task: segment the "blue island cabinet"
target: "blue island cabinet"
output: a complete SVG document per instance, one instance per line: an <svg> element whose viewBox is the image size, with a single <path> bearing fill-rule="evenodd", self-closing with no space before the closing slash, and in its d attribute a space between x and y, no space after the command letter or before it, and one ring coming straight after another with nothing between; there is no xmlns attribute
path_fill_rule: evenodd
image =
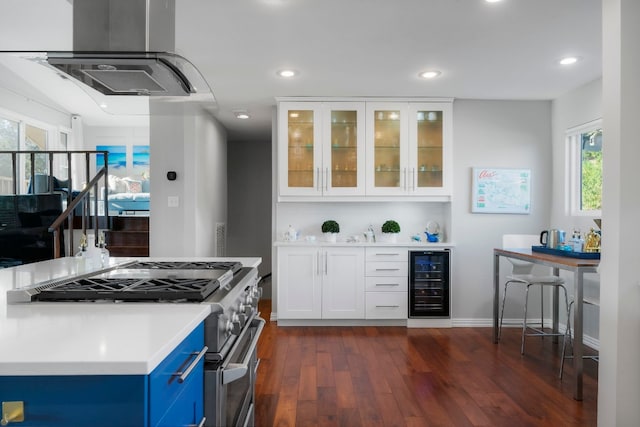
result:
<svg viewBox="0 0 640 427"><path fill-rule="evenodd" d="M0 378L0 402L22 401L24 405L24 421L14 424L23 427L154 427L197 426L204 417L203 404L204 351L204 327L202 323L186 338L148 375L6 376Z"/></svg>

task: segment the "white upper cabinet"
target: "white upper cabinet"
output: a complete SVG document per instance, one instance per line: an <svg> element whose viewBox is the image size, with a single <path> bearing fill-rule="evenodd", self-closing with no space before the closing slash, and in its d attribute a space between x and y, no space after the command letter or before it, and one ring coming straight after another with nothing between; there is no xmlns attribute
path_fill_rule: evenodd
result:
<svg viewBox="0 0 640 427"><path fill-rule="evenodd" d="M306 100L302 101L281 101L278 105L278 188L280 200L310 200L310 196L318 200L360 200L402 197L420 197L424 200L446 201L450 198L452 186L452 106L450 99L430 102L398 101L346 101Z"/></svg>
<svg viewBox="0 0 640 427"><path fill-rule="evenodd" d="M364 124L364 102L359 102L281 102L279 106L278 178L280 196L353 196L364 195L364 145L365 141Z"/></svg>
<svg viewBox="0 0 640 427"><path fill-rule="evenodd" d="M409 187L408 176L409 149L408 144L408 103L401 103L382 102L378 103L367 103L367 146L366 156L367 162L366 195L399 195L406 194Z"/></svg>
<svg viewBox="0 0 640 427"><path fill-rule="evenodd" d="M409 103L409 156L408 171L409 181L408 193L414 195L434 195L451 196L452 178L452 129L451 120L452 112L451 103Z"/></svg>
<svg viewBox="0 0 640 427"><path fill-rule="evenodd" d="M278 175L280 195L314 196L321 195L321 189L320 170L322 166L321 128L320 124L321 108L321 103L292 102L279 105L278 128L279 141L278 146L278 162L279 166Z"/></svg>
<svg viewBox="0 0 640 427"><path fill-rule="evenodd" d="M364 125L365 109L365 103L348 103L336 102L323 104L323 163L324 169L323 181L324 185L323 194L328 195L365 195L365 129Z"/></svg>

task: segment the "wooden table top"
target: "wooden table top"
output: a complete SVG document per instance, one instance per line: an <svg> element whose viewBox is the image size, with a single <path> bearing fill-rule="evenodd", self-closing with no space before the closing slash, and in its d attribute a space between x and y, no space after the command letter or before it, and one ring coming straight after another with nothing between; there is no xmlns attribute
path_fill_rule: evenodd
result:
<svg viewBox="0 0 640 427"><path fill-rule="evenodd" d="M494 248L494 254L503 256L516 258L524 260L530 260L534 262L538 261L550 265L564 266L573 268L580 267L596 267L600 264L600 259L585 259L561 256L538 252L534 252L529 248L510 248L506 249L498 248Z"/></svg>

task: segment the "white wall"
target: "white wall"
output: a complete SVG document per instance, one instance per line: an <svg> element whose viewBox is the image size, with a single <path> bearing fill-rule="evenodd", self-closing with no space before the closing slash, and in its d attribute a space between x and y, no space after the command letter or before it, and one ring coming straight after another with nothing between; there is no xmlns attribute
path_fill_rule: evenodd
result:
<svg viewBox="0 0 640 427"><path fill-rule="evenodd" d="M574 90L554 100L552 104L552 129L553 145L552 149L554 180L557 184L552 186L551 219L549 225L555 228L563 229L570 233L576 226L583 232L588 232L595 224L591 217L572 216L569 212L567 202L569 198L566 173L569 169L567 156L565 135L566 130L602 117L602 80L598 79ZM599 308L585 304L583 320L585 342L594 347L598 348L599 330ZM585 275L584 292L586 297L599 297L599 277L595 274ZM568 287L568 291L572 292L573 286L573 275L562 272ZM561 319L565 315L561 310Z"/></svg>
<svg viewBox="0 0 640 427"><path fill-rule="evenodd" d="M452 316L454 325L490 325L492 317L493 275L493 248L502 246L502 234L536 234L548 227L552 183L554 178L551 166L551 103L546 101L493 101L455 100L454 105L454 200L452 204L452 218L456 245L452 267ZM532 185L531 213L527 215L499 214L471 214L471 171L472 167L531 168ZM506 307L505 319L512 317L522 318L522 301L520 293L512 292ZM537 307L532 316L540 315Z"/></svg>
<svg viewBox="0 0 640 427"><path fill-rule="evenodd" d="M154 100L150 104L151 117L150 134L150 161L153 169L150 184L152 190L150 224L150 256L160 257L171 256L216 256L215 223L226 223L227 190L226 170L226 132L214 118L204 111L188 109L184 104ZM178 207L168 207L168 197L178 197ZM178 178L174 181L169 181L166 176L168 171L175 171Z"/></svg>
<svg viewBox="0 0 640 427"><path fill-rule="evenodd" d="M637 42L640 38L640 27L636 24L640 18L640 3L636 0L603 0L603 124L603 225L601 273L602 286L600 296L601 304L600 325L602 330L598 382L598 426L640 426L640 406L637 401L640 394L640 366L637 361L640 350L640 261L638 253L640 206L640 192L638 188L638 160L640 156L640 145L638 141L638 118L640 114L640 57Z"/></svg>

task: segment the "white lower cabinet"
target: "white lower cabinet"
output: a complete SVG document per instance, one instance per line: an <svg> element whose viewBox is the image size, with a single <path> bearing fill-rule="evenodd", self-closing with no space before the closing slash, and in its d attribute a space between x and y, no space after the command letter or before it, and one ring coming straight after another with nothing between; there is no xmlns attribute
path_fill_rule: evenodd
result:
<svg viewBox="0 0 640 427"><path fill-rule="evenodd" d="M278 258L277 319L365 319L365 306L364 247L280 247L277 252Z"/></svg>
<svg viewBox="0 0 640 427"><path fill-rule="evenodd" d="M366 275L366 319L407 319L408 313L408 253L407 248L383 247L385 248L366 247L366 265L365 269Z"/></svg>

